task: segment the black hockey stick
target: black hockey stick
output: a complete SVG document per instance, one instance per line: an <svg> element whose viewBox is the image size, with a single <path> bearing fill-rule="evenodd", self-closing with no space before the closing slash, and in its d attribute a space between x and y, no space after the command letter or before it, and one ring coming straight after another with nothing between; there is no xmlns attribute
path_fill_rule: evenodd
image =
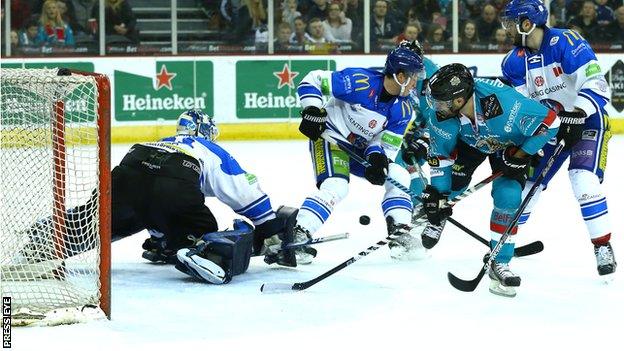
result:
<svg viewBox="0 0 624 351"><path fill-rule="evenodd" d="M363 158L354 151L347 142L340 140L328 135L325 131L321 136L325 141L336 144L340 149L346 153L357 162L366 168L372 166L369 162ZM386 180L397 188L411 196L415 195L410 191L410 189L404 186L393 178L386 176Z"/></svg>
<svg viewBox="0 0 624 351"><path fill-rule="evenodd" d="M345 261L337 266L313 279L306 281L292 284L288 283L266 283L261 286L260 291L263 292L272 292L295 291L305 290L310 287L332 275L345 268L360 259L368 255L374 251L387 244L387 242L382 240L355 255Z"/></svg>
<svg viewBox="0 0 624 351"><path fill-rule="evenodd" d="M514 257L520 257L530 255L538 253L542 251L544 247L542 241L536 241L531 243L514 249ZM488 241L465 226L451 217L448 217L449 222L450 222L463 231L467 234L474 238L485 245L489 248L490 246ZM412 162L414 166L423 185L426 185L424 172L423 172L421 167L416 161L414 157L412 157Z"/></svg>
<svg viewBox="0 0 624 351"><path fill-rule="evenodd" d="M528 244L514 248L514 257L521 257L536 254L544 250L544 244L540 241L535 241ZM447 217L448 221L478 241L485 245L489 248L490 246L489 242L484 238L482 237L451 217Z"/></svg>
<svg viewBox="0 0 624 351"><path fill-rule="evenodd" d="M499 253L510 234L513 228L517 223L522 213L541 184L544 178L563 149L565 145L565 141L561 140L557 146L553 154L549 159L546 165L540 174L517 210L512 220L506 228L501 238L492 250L490 255L482 267L476 278L469 280L463 280L448 272L448 280L452 286L461 291L469 292L474 291L485 274L491 263Z"/></svg>

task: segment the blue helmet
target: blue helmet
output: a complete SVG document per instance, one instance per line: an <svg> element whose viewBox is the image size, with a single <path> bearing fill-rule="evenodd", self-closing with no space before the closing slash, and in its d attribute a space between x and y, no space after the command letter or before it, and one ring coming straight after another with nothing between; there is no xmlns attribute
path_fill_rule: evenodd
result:
<svg viewBox="0 0 624 351"><path fill-rule="evenodd" d="M218 136L219 132L217 127L213 120L214 119L199 109L191 109L184 112L178 117L177 122L176 135L186 135L199 136L211 141L214 141Z"/></svg>
<svg viewBox="0 0 624 351"><path fill-rule="evenodd" d="M423 50L417 40L411 42L404 39L402 42L387 55L386 61L383 73L387 75L397 74L402 71L410 75L417 74L419 78L424 78L425 74L423 59Z"/></svg>
<svg viewBox="0 0 624 351"><path fill-rule="evenodd" d="M522 20L527 19L537 26L541 26L546 24L548 17L548 11L544 4L541 0L511 0L506 6L501 16L501 18L504 28L508 28L508 26L513 25L520 24Z"/></svg>

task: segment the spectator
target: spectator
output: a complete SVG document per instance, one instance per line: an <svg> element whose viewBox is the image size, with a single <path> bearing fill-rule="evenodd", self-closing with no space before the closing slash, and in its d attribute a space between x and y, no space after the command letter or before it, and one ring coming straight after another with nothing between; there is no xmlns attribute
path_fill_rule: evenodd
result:
<svg viewBox="0 0 624 351"><path fill-rule="evenodd" d="M342 6L339 2L335 2L330 4L328 8L328 16L326 20L322 22L325 32L330 34L334 37L336 42L351 42L351 37L352 29L353 25L351 19L347 18L342 10Z"/></svg>
<svg viewBox="0 0 624 351"><path fill-rule="evenodd" d="M291 36L290 40L289 40L291 44L303 46L306 42L311 42L311 37L306 31L307 24L303 17L299 17L294 20L294 25L295 29Z"/></svg>
<svg viewBox="0 0 624 351"><path fill-rule="evenodd" d="M281 22L277 27L277 33L276 38L274 41L274 49L277 53L277 51L284 51L289 49L291 44L290 39L293 32L289 23L285 22Z"/></svg>
<svg viewBox="0 0 624 351"><path fill-rule="evenodd" d="M410 41L419 40L420 35L422 32L422 28L420 22L416 21L406 25L403 32L397 36L394 40L397 45L404 40Z"/></svg>
<svg viewBox="0 0 624 351"><path fill-rule="evenodd" d="M371 33L371 42L373 45L386 44L394 44L393 39L399 32L398 25L387 15L388 9L388 3L384 0L376 0L374 6L373 13L371 17L371 25L370 29Z"/></svg>
<svg viewBox="0 0 624 351"><path fill-rule="evenodd" d="M13 50L17 47L19 43L18 34L16 31L12 30L10 32L10 41L12 49Z"/></svg>
<svg viewBox="0 0 624 351"><path fill-rule="evenodd" d="M313 3L306 14L306 18L311 24L311 19L315 18L319 18L321 21L326 19L327 18L327 14L328 4L327 0L313 0Z"/></svg>
<svg viewBox="0 0 624 351"><path fill-rule="evenodd" d="M606 6L607 0L596 0L597 24L601 26L605 26L614 21L614 12L612 8L607 5Z"/></svg>
<svg viewBox="0 0 624 351"><path fill-rule="evenodd" d="M419 0L415 2L414 8L417 18L418 16L419 21L427 25L433 21L433 13L441 14L441 10L439 5L438 0Z"/></svg>
<svg viewBox="0 0 624 351"><path fill-rule="evenodd" d="M67 46L74 46L74 39L72 29L62 20L56 0L48 0L43 3L42 9L42 13L40 17L38 33L36 42L45 43L50 45Z"/></svg>
<svg viewBox="0 0 624 351"><path fill-rule="evenodd" d="M494 6L490 4L484 5L482 16L477 20L476 24L478 32L479 38L492 38L496 29L501 28L501 23L498 19L498 15Z"/></svg>
<svg viewBox="0 0 624 351"><path fill-rule="evenodd" d="M326 32L322 22L320 18L312 18L308 25L310 37L308 42L314 44L327 43L331 43L336 41L334 37L328 32Z"/></svg>
<svg viewBox="0 0 624 351"><path fill-rule="evenodd" d="M37 40L38 32L38 23L36 19L32 18L26 23L23 29L19 31L18 36L18 40L19 46L36 46L40 44Z"/></svg>
<svg viewBox="0 0 624 351"><path fill-rule="evenodd" d="M556 23L560 24L564 24L568 22L568 18L567 0L552 0L550 4L550 9L549 13L556 18ZM551 26L554 26L554 23L551 18Z"/></svg>
<svg viewBox="0 0 624 351"><path fill-rule="evenodd" d="M346 0L344 4L345 8L344 11L346 17L351 19L353 24L353 29L352 33L359 33L363 32L363 10L359 7L360 3L360 0Z"/></svg>
<svg viewBox="0 0 624 351"><path fill-rule="evenodd" d="M506 30L502 28L498 28L495 32L490 44L488 46L488 50L500 52L508 52L511 48L511 44L506 34Z"/></svg>
<svg viewBox="0 0 624 351"><path fill-rule="evenodd" d="M482 16L483 0L461 0L460 2L464 3L465 11L460 11L460 12L468 15L467 19L473 20L477 20ZM448 5L452 7L452 2ZM460 8L461 10L461 5ZM451 13L453 12L448 12Z"/></svg>
<svg viewBox="0 0 624 351"><path fill-rule="evenodd" d="M78 31L83 31L83 28L77 22L75 14L75 10L73 4L70 0L57 0L57 6L62 19L67 24L71 27L74 33Z"/></svg>
<svg viewBox="0 0 624 351"><path fill-rule="evenodd" d="M282 23L286 23L290 25L291 32L294 31L294 22L295 18L300 17L302 12L297 11L297 7L298 3L297 0L285 0L282 4L283 8L282 9Z"/></svg>
<svg viewBox="0 0 624 351"><path fill-rule="evenodd" d="M460 32L459 41L459 49L462 51L471 51L474 49L473 46L480 43L478 34L475 22L471 20L464 21L463 30Z"/></svg>
<svg viewBox="0 0 624 351"><path fill-rule="evenodd" d="M76 30L80 31L86 34L93 34L91 29L89 25L89 19L94 18L98 18L98 16L92 17L93 8L99 0L72 0L76 22Z"/></svg>
<svg viewBox="0 0 624 351"><path fill-rule="evenodd" d="M18 30L24 27L24 26L31 16L31 7L29 1L23 0L11 0L11 29ZM2 1L2 5L4 6L4 1ZM1 29L4 30L4 27Z"/></svg>
<svg viewBox="0 0 624 351"><path fill-rule="evenodd" d="M445 45L446 43L445 32L443 28L440 24L434 23L429 28L429 29L425 43L427 43L431 46L440 45Z"/></svg>
<svg viewBox="0 0 624 351"><path fill-rule="evenodd" d="M607 40L608 42L615 43L624 44L624 6L619 6L614 12L616 20L606 26Z"/></svg>
<svg viewBox="0 0 624 351"><path fill-rule="evenodd" d="M138 31L136 28L136 19L131 7L127 0L105 0L105 27L107 38L106 37L107 42L118 41L129 41L135 43L139 43ZM93 18L98 18L99 10L99 6L97 3L93 8L91 16Z"/></svg>
<svg viewBox="0 0 624 351"><path fill-rule="evenodd" d="M588 42L593 42L594 33L598 28L596 8L595 4L590 0L585 0L580 12L576 17L572 18L568 24L571 27L579 31L581 35L583 35Z"/></svg>
<svg viewBox="0 0 624 351"><path fill-rule="evenodd" d="M249 43L258 29L266 25L267 13L266 14L265 4L260 0L242 0L240 9L238 11L237 22L233 22L234 28L232 41L237 44L241 43Z"/></svg>

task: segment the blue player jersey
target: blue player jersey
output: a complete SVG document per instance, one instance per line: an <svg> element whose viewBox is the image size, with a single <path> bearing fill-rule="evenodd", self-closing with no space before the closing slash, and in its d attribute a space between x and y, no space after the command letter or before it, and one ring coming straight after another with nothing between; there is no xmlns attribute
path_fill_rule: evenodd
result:
<svg viewBox="0 0 624 351"><path fill-rule="evenodd" d="M588 117L597 111L596 101L600 105L604 105L610 96L610 89L595 55L588 42L576 32L568 29L545 28L540 50L533 52L523 47L517 47L510 51L502 62L502 72L506 79L522 94L532 99L540 101L556 110L572 111L576 107L583 109Z"/></svg>
<svg viewBox="0 0 624 351"><path fill-rule="evenodd" d="M176 153L183 153L192 157L198 161L200 166L200 187L203 194L208 197L215 197L230 207L237 213L250 219L256 226L275 216L269 198L261 189L255 175L246 172L228 152L215 143L204 138L195 136L180 135L166 138L156 142L143 143L143 145L158 148L167 152ZM181 166L193 167L193 164L185 165Z"/></svg>
<svg viewBox="0 0 624 351"><path fill-rule="evenodd" d="M303 107L312 106L323 107L323 96L331 97L324 106L328 114L327 126L330 131L339 135L359 149L367 149L366 153L375 152L384 152L389 158L394 159L399 150L406 127L413 115L413 109L406 97L397 96L385 102L379 100L383 88L384 74L374 70L359 68L348 68L336 72L319 70L312 71L304 77L298 87L298 95Z"/></svg>

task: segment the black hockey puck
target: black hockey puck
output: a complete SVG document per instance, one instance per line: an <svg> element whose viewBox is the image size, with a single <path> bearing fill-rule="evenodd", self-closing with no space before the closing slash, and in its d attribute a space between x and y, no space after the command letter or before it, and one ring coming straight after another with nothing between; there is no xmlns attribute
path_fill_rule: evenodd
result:
<svg viewBox="0 0 624 351"><path fill-rule="evenodd" d="M361 215L359 219L359 223L362 225L368 225L370 222L370 217L365 215Z"/></svg>

